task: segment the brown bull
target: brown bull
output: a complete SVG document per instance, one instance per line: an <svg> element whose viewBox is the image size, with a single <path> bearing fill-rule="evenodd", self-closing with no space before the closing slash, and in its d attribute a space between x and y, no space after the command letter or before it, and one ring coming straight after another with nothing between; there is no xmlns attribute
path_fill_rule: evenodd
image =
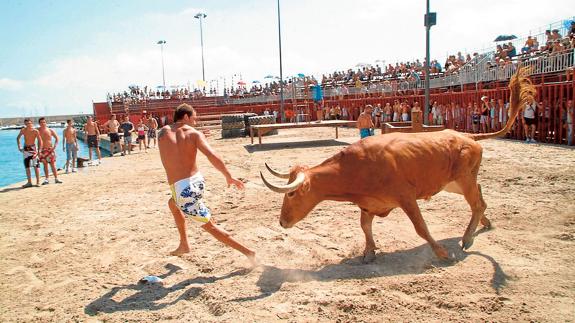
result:
<svg viewBox="0 0 575 323"><path fill-rule="evenodd" d="M462 248L467 249L473 244L473 235L480 221L486 227L490 227L490 223L484 214L486 206L477 177L482 157L482 146L475 141L505 135L511 128L521 107L526 102L533 99L535 90L524 69L520 69L510 81L510 116L505 128L498 132L486 134L466 134L451 130L428 133L396 133L366 138L351 145L320 164L311 168L296 166L291 169L290 173L282 174L266 166L271 173L277 177L289 179L288 185L278 186L271 184L260 174L265 185L272 190L279 193L285 193L280 218L280 225L285 228L290 228L305 217L320 201L329 200L354 202L361 210L361 226L366 238L364 261L372 261L375 257L375 244L372 233L372 221L375 216L385 217L395 208L399 207L406 213L412 222L418 235L430 244L437 257L445 260L448 256L446 249L435 241L430 234L417 203L417 199L427 199L443 190L450 192L462 194L471 207L472 213L471 219L462 239Z"/></svg>

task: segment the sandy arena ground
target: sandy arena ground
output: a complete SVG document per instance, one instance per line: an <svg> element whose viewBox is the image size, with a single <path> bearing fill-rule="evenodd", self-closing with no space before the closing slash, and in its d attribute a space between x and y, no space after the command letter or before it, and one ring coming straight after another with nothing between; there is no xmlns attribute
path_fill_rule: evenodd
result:
<svg viewBox="0 0 575 323"><path fill-rule="evenodd" d="M234 322L305 321L378 322L387 321L523 321L574 322L575 314L575 150L501 140L485 140L480 180L494 230L481 230L468 253L460 250L459 243L470 217L469 207L460 195L441 193L420 205L433 237L449 249L454 261L438 261L427 244L415 232L406 215L397 209L387 218L374 220L374 234L379 250L374 264L361 264L364 239L359 223L359 209L348 203L324 202L293 229L283 230L278 222L282 196L265 189L258 175L265 161L281 171L296 163L315 165L357 139L355 130L343 129L337 142L332 129L281 130L279 136L265 137L263 150L249 149L249 139L219 140L217 134L209 140L225 160L232 174L247 181L245 192L226 188L224 178L202 157L198 163L209 183L206 198L216 220L239 240L255 249L264 265L250 272L247 261L240 253L226 248L193 224L188 224L192 253L179 258L167 254L177 246L177 230L166 204L170 194L157 151L105 159L103 166L84 168L80 173L61 176L65 184L26 189L0 189L0 322L96 322L219 321ZM147 275L163 275L164 285L139 285L137 280Z"/></svg>

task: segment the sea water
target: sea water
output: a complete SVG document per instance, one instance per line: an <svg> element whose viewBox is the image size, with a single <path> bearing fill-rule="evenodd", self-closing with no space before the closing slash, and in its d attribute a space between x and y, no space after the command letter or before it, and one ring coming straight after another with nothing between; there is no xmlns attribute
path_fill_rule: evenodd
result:
<svg viewBox="0 0 575 323"><path fill-rule="evenodd" d="M26 179L26 174L23 162L23 155L18 149L16 139L20 131L21 130L0 130L0 187L27 180ZM66 154L62 149L63 128L52 128L58 135L60 140L56 152L57 156L56 163L57 168L64 168L66 161ZM88 158L88 147L86 143L78 139L79 147L78 157ZM41 178L44 175L43 165L41 165L40 170ZM34 172L32 170L32 180L34 184L35 182ZM24 139L21 138L21 146L22 148ZM51 171L50 169L50 176L52 179ZM92 154L96 154L94 150Z"/></svg>

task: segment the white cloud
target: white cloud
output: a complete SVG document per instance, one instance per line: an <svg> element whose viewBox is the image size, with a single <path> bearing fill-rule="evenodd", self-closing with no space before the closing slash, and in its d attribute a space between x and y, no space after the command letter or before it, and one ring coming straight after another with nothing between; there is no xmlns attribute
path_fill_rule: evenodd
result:
<svg viewBox="0 0 575 323"><path fill-rule="evenodd" d="M8 78L0 78L0 90L5 90L14 91L19 90L23 87L24 83L23 81L16 80Z"/></svg>

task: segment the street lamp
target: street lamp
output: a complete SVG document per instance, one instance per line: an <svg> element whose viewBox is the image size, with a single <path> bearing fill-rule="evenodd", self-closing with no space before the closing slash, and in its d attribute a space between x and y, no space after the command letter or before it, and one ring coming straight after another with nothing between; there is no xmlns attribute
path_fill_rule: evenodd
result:
<svg viewBox="0 0 575 323"><path fill-rule="evenodd" d="M281 30L280 9L280 0L277 0L278 18L278 30L279 48L279 52L280 74L280 119L283 124L285 122L284 105L283 77L282 58L281 34Z"/></svg>
<svg viewBox="0 0 575 323"><path fill-rule="evenodd" d="M430 69L430 30L431 26L436 25L436 12L430 13L430 0L426 0L426 13L424 19L424 24L426 28L426 46L425 79L425 97L423 113L424 115L424 124L428 122L429 109L430 97L429 99L430 93L430 75L429 77Z"/></svg>
<svg viewBox="0 0 575 323"><path fill-rule="evenodd" d="M205 78L204 59L203 38L203 34L202 19L207 17L207 15L203 13L198 13L193 17L200 20L200 29L201 43L202 63L202 72L203 80L205 83Z"/></svg>
<svg viewBox="0 0 575 323"><path fill-rule="evenodd" d="M162 74L163 82L164 92L166 88L165 83L165 77L164 66L163 49L164 44L166 44L166 42L165 40L161 40L157 42L161 47L161 54L162 70Z"/></svg>

